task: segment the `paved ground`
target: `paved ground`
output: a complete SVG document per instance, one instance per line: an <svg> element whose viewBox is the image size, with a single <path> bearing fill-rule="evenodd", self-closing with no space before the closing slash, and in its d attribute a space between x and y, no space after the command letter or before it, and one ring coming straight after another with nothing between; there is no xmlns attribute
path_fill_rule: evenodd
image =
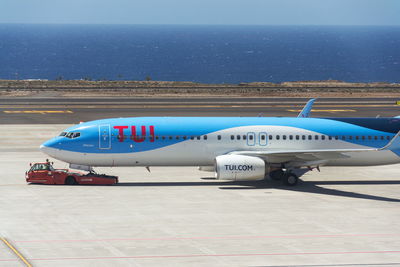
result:
<svg viewBox="0 0 400 267"><path fill-rule="evenodd" d="M164 116L296 116L308 99L302 98L207 98L202 97L184 98L162 98L150 97L132 98L128 97L78 98L51 97L43 98L4 97L0 99L0 124L46 124L73 123L111 117ZM396 104L397 98L319 98L314 105L312 116L317 117L374 117L378 116L389 117L400 115L400 105Z"/></svg>
<svg viewBox="0 0 400 267"><path fill-rule="evenodd" d="M211 180L212 174L198 171L194 168L152 168L150 174L143 168L110 168L97 170L120 176L121 184L114 186L59 186L27 185L24 181L24 172L29 168L29 162L46 159L37 149L41 142L60 132L66 125L37 125L0 125L2 136L0 142L0 238L6 238L33 266L254 266L400 266L400 188L399 165L364 168L322 168L321 173L313 172L303 177L304 181L294 188L286 188L275 182L235 183ZM0 239L0 266L24 266L23 262ZM62 162L56 162L57 167L66 167Z"/></svg>

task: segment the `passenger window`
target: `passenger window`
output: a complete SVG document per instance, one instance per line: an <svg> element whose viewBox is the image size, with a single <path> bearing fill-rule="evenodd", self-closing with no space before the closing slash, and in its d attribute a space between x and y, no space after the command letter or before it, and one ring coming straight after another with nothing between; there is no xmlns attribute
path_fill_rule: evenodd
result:
<svg viewBox="0 0 400 267"><path fill-rule="evenodd" d="M342 136L342 140L346 140L346 136Z"/></svg>
<svg viewBox="0 0 400 267"><path fill-rule="evenodd" d="M374 136L374 140L378 140L378 136Z"/></svg>
<svg viewBox="0 0 400 267"><path fill-rule="evenodd" d="M381 140L384 140L384 136L381 136Z"/></svg>
<svg viewBox="0 0 400 267"><path fill-rule="evenodd" d="M349 136L348 139L351 140L353 139L352 136Z"/></svg>
<svg viewBox="0 0 400 267"><path fill-rule="evenodd" d="M240 135L237 135L237 140L240 140L241 139Z"/></svg>
<svg viewBox="0 0 400 267"><path fill-rule="evenodd" d="M271 135L269 135L269 140L273 140L273 136Z"/></svg>
<svg viewBox="0 0 400 267"><path fill-rule="evenodd" d="M203 138L205 140L207 140L207 135L204 135Z"/></svg>
<svg viewBox="0 0 400 267"><path fill-rule="evenodd" d="M183 136L183 139L186 140L187 138L187 136Z"/></svg>
<svg viewBox="0 0 400 267"><path fill-rule="evenodd" d="M340 138L337 136L335 136L335 140L338 140Z"/></svg>
<svg viewBox="0 0 400 267"><path fill-rule="evenodd" d="M284 140L286 140L286 135L283 135L282 138Z"/></svg>
<svg viewBox="0 0 400 267"><path fill-rule="evenodd" d="M389 140L392 138L389 136L387 136L386 139Z"/></svg>
<svg viewBox="0 0 400 267"><path fill-rule="evenodd" d="M261 140L265 140L266 138L266 136L265 135L261 135Z"/></svg>
<svg viewBox="0 0 400 267"><path fill-rule="evenodd" d="M368 140L372 140L372 136L368 136Z"/></svg>
<svg viewBox="0 0 400 267"><path fill-rule="evenodd" d="M217 138L219 140L221 140L221 135L218 135Z"/></svg>
<svg viewBox="0 0 400 267"><path fill-rule="evenodd" d="M194 136L190 136L190 139L193 140L194 140L195 137Z"/></svg>
<svg viewBox="0 0 400 267"><path fill-rule="evenodd" d="M164 136L162 136L162 140L165 140L167 138Z"/></svg>
<svg viewBox="0 0 400 267"><path fill-rule="evenodd" d="M363 139L361 140L365 140L365 136L360 137Z"/></svg>
<svg viewBox="0 0 400 267"><path fill-rule="evenodd" d="M249 135L249 140L253 140L253 135Z"/></svg>
<svg viewBox="0 0 400 267"><path fill-rule="evenodd" d="M245 136L244 134L242 138L244 139L242 140L244 140L248 139L247 138L246 134Z"/></svg>
<svg viewBox="0 0 400 267"><path fill-rule="evenodd" d="M231 140L234 140L234 135L231 135Z"/></svg>
<svg viewBox="0 0 400 267"><path fill-rule="evenodd" d="M328 136L328 139L331 140L332 140L332 136Z"/></svg>
<svg viewBox="0 0 400 267"><path fill-rule="evenodd" d="M300 136L298 135L296 135L296 140L299 140L300 138Z"/></svg>
<svg viewBox="0 0 400 267"><path fill-rule="evenodd" d="M276 137L276 140L279 140L280 138L280 136L278 134Z"/></svg>
<svg viewBox="0 0 400 267"><path fill-rule="evenodd" d="M315 135L315 140L319 140L319 136L317 135Z"/></svg>
<svg viewBox="0 0 400 267"><path fill-rule="evenodd" d="M321 140L325 140L325 135L322 135L321 138Z"/></svg>
<svg viewBox="0 0 400 267"><path fill-rule="evenodd" d="M302 140L306 140L306 136L304 135L302 135Z"/></svg>
<svg viewBox="0 0 400 267"><path fill-rule="evenodd" d="M312 140L312 135L309 135L308 138L308 140Z"/></svg>
<svg viewBox="0 0 400 267"><path fill-rule="evenodd" d="M171 136L169 136L169 140L172 140L174 138Z"/></svg>
<svg viewBox="0 0 400 267"><path fill-rule="evenodd" d="M359 140L359 136L355 136L355 139L358 140Z"/></svg>
<svg viewBox="0 0 400 267"><path fill-rule="evenodd" d="M181 138L178 136L176 136L176 140L179 140Z"/></svg>
<svg viewBox="0 0 400 267"><path fill-rule="evenodd" d="M197 140L200 140L202 138L199 136L197 136Z"/></svg>
<svg viewBox="0 0 400 267"><path fill-rule="evenodd" d="M293 135L289 135L289 139L292 140L293 140Z"/></svg>

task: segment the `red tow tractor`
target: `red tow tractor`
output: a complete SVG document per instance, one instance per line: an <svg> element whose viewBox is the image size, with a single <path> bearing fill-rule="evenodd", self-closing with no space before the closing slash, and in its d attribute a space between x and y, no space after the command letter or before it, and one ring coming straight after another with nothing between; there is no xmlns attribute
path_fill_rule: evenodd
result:
<svg viewBox="0 0 400 267"><path fill-rule="evenodd" d="M30 164L31 168L27 171L25 176L28 183L53 184L64 184L68 185L83 184L106 185L110 185L118 183L118 176L111 176L90 172L86 174L79 172L74 172L67 169L54 169L53 163L47 161L43 163L38 163Z"/></svg>

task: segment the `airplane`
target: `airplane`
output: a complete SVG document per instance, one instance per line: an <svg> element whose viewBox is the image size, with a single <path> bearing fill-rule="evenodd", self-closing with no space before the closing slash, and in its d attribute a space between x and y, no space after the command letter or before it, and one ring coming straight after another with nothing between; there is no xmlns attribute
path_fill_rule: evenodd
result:
<svg viewBox="0 0 400 267"><path fill-rule="evenodd" d="M296 185L300 177L307 172L325 166L370 166L400 163L400 118L313 118L309 116L315 99L310 99L297 117L141 117L104 119L86 122L71 127L65 130L58 136L43 143L40 147L41 151L52 157L70 164L70 168L91 171L93 167L103 166L142 166L150 170L149 166L199 166L199 170L215 172L215 179L239 181L260 180L268 178L282 180L284 184L291 186Z"/></svg>

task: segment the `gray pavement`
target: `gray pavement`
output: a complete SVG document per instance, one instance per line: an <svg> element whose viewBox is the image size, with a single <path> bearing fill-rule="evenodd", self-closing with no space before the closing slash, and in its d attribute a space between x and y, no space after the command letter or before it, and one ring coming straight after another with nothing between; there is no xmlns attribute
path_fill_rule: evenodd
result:
<svg viewBox="0 0 400 267"><path fill-rule="evenodd" d="M77 123L91 120L114 117L167 116L295 116L309 99L303 98L243 98L239 97L227 98L192 97L188 98L182 97L168 98L146 97L134 98L130 97L74 98L57 97L35 98L13 97L2 97L0 101L0 124L44 124ZM374 117L378 116L389 117L400 115L400 105L396 105L397 98L320 98L315 103L312 115L316 117Z"/></svg>
<svg viewBox="0 0 400 267"><path fill-rule="evenodd" d="M199 172L194 167L174 168L151 168L151 174L143 168L101 168L97 171L120 176L121 183L114 186L63 186L29 185L25 183L24 173L29 167L29 162L42 161L46 157L37 150L41 142L58 133L68 125L37 125L0 125L2 136L0 141L0 237L7 238L33 266L252 266L400 266L400 192L399 165L363 168L322 168L321 173L315 172L303 176L303 180L296 188L288 188L271 181L239 183L212 180L213 173ZM25 266L13 252L0 241L0 266ZM66 164L56 161L56 167L64 168Z"/></svg>

